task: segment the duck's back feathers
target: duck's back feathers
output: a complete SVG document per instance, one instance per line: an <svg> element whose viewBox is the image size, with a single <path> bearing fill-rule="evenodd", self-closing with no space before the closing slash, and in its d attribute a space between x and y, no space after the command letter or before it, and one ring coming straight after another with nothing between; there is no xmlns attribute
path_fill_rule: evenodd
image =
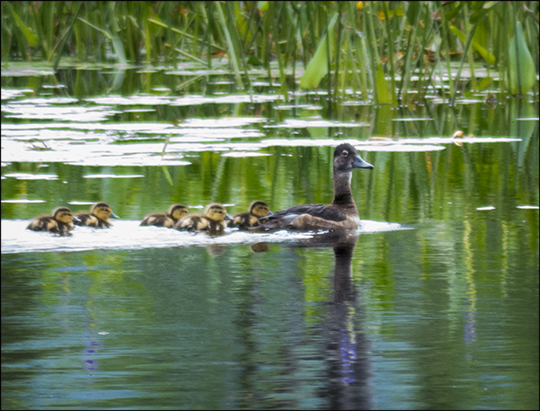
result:
<svg viewBox="0 0 540 411"><path fill-rule="evenodd" d="M178 230L197 231L218 232L222 232L226 228L227 224L224 220L231 220L232 218L226 211L226 210L220 203L211 203L205 207L204 214L193 214L182 218L172 227Z"/></svg>
<svg viewBox="0 0 540 411"><path fill-rule="evenodd" d="M106 228L110 227L111 223L109 222L109 218L120 218L115 214L113 213L111 207L107 203L101 202L93 204L90 210L90 213L77 213L76 216L80 221L75 223L80 226L87 226L97 228Z"/></svg>
<svg viewBox="0 0 540 411"><path fill-rule="evenodd" d="M242 230L246 230L250 228L255 227L260 225L260 220L273 214L270 210L270 208L266 202L259 200L254 200L250 205L248 212L236 213L229 225L231 227L236 227Z"/></svg>
<svg viewBox="0 0 540 411"><path fill-rule="evenodd" d="M73 214L69 208L65 207L59 207L54 209L51 216L42 216L34 218L27 227L27 229L35 231L47 231L53 233L65 234L74 228L73 221L78 220Z"/></svg>
<svg viewBox="0 0 540 411"><path fill-rule="evenodd" d="M284 218L289 221L293 216L298 216L304 214L308 214L312 216L322 218L326 220L338 222L346 220L347 217L345 213L339 209L331 205L313 204L307 205L300 205L292 207L288 209L278 211L273 215L277 218Z"/></svg>
<svg viewBox="0 0 540 411"><path fill-rule="evenodd" d="M169 207L168 213L152 213L145 216L141 222L140 226L147 226L151 225L171 228L182 218L189 214L189 210L185 205L181 204L174 204Z"/></svg>
<svg viewBox="0 0 540 411"><path fill-rule="evenodd" d="M151 225L161 227L166 227L170 228L174 226L175 222L170 216L165 213L152 213L145 216L139 226L149 226Z"/></svg>
<svg viewBox="0 0 540 411"><path fill-rule="evenodd" d="M77 213L76 216L81 221L75 224L77 225L98 228L109 228L111 224L107 221L101 219L96 216L89 213Z"/></svg>
<svg viewBox="0 0 540 411"><path fill-rule="evenodd" d="M215 222L211 220L202 214L193 214L183 218L177 222L173 227L178 230L183 230L192 232L197 231L222 231L223 229L221 222Z"/></svg>
<svg viewBox="0 0 540 411"><path fill-rule="evenodd" d="M242 213L238 213L234 215L233 219L230 223L230 227L236 227L241 230L245 230L251 227L255 227L260 225L259 218L255 216L248 212L244 212Z"/></svg>

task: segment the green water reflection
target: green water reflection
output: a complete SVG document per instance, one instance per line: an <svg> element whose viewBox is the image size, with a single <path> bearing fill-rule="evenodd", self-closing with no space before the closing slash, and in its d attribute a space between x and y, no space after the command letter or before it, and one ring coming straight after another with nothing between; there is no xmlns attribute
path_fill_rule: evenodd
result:
<svg viewBox="0 0 540 411"><path fill-rule="evenodd" d="M292 117L302 118L302 109L277 109L280 102L255 104L207 104L203 107L159 105L152 112L128 113L120 106L112 122L160 122L180 119L257 115L265 118L256 128L267 138L341 138L450 136L457 128L475 136L518 137L520 142L444 144L444 150L411 152L360 151L375 170L354 172L352 190L362 219L398 223L412 229L364 234L351 244L269 244L263 253L246 244L182 247L55 252L22 252L2 255L2 408L124 408L143 409L318 408L442 409L457 408L538 408L538 353L539 185L537 104L515 101L490 107L480 99L478 104L460 104L453 110L442 104L414 104L397 111L366 106L345 106L338 120L364 122L366 127L269 128ZM139 220L150 211L163 211L176 201L194 206L216 201L229 204L228 212L244 211L253 199L267 200L273 210L304 203L329 203L332 198L332 146L260 147L263 157L227 157L219 150L189 151L182 153L189 166L102 167L18 162L3 164L2 175L37 172L58 175L56 180L32 180L6 176L2 181L2 200L30 199L44 203L2 203L2 220L27 219L71 202L107 201L123 220ZM70 95L84 98L105 93L97 84L110 74L84 74L76 72L59 74ZM172 91L183 79L173 76L128 72L122 95L166 85ZM50 78L2 78L3 87L31 87L39 91ZM314 111L325 119L325 99L304 95L298 99L322 107ZM225 84L208 84L207 92L231 92ZM9 117L2 110L2 124L33 122ZM87 178L97 174L141 176L126 178ZM429 121L392 121L397 118L430 117ZM73 211L84 211L89 205L72 204Z"/></svg>

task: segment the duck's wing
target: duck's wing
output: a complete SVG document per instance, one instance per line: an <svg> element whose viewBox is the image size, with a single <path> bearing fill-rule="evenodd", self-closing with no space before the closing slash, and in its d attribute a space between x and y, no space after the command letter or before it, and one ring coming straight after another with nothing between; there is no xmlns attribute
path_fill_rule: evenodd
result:
<svg viewBox="0 0 540 411"><path fill-rule="evenodd" d="M300 205L276 212L271 216L260 218L261 226L257 227L249 228L250 231L273 231L290 228L294 226L292 222L298 217L305 214L328 221L339 222L345 221L348 217L343 212L333 206L317 204L310 204L306 205Z"/></svg>
<svg viewBox="0 0 540 411"><path fill-rule="evenodd" d="M308 214L312 216L321 218L326 220L338 222L348 219L344 212L330 205L312 204L308 205L300 205L292 207L288 209L278 211L274 213L274 216L269 217L268 220L275 218L291 221L298 216L304 214Z"/></svg>

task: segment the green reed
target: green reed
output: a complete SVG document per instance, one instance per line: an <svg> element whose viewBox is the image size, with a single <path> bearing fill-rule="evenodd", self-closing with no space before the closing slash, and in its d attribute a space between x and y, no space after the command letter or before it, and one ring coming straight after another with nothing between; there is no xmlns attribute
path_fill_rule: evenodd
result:
<svg viewBox="0 0 540 411"><path fill-rule="evenodd" d="M222 2L218 1L150 2L53 1L49 2L2 1L2 58L4 67L13 60L47 60L58 66L64 57L76 57L79 61L116 62L120 64L163 64L174 67L184 62L212 69L212 56L220 56L228 63L238 87L249 91L253 69L264 67L271 81L278 77L285 100L299 76L301 88L328 90L333 99L344 99L348 90L378 104L398 105L398 101L407 100L411 89L422 96L430 85L454 102L457 92L480 91L487 88L499 76L499 87L512 94L524 94L531 90L538 92L537 74L539 18L538 1L507 2L490 1L460 2L423 1L419 2L390 1L374 2L300 2ZM478 79L475 70L477 64L488 68L488 77ZM448 96L442 85L441 76L448 77L450 88ZM471 76L461 77L466 63ZM460 64L457 73L450 71L455 64ZM302 64L304 72L297 71L297 62ZM275 63L279 76L271 70Z"/></svg>

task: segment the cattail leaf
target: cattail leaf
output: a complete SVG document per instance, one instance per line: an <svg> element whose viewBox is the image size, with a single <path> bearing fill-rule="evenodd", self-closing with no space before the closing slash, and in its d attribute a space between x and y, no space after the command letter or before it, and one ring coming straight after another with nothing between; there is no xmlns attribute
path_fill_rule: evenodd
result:
<svg viewBox="0 0 540 411"><path fill-rule="evenodd" d="M300 88L307 89L317 88L320 82L325 75L328 74L328 49L327 44L330 44L330 56L333 55L332 51L334 39L333 29L337 20L338 14L336 13L329 23L327 32L321 39L315 54L309 63L301 79ZM330 35L328 42L327 43L326 35Z"/></svg>
<svg viewBox="0 0 540 411"><path fill-rule="evenodd" d="M520 22L517 22L515 35L511 41L508 52L509 66L509 89L512 94L525 94L532 88L536 80L535 66L525 40Z"/></svg>

